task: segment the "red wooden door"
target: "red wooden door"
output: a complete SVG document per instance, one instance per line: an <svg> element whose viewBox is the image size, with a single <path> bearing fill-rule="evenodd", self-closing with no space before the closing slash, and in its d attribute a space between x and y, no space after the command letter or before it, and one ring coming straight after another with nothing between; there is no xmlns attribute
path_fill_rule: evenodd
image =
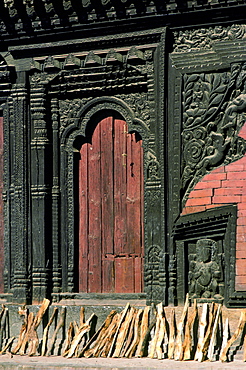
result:
<svg viewBox="0 0 246 370"><path fill-rule="evenodd" d="M92 137L92 143L83 144L80 151L81 157L79 167L79 211L80 215L79 226L79 291L84 292L104 292L127 293L142 292L143 286L143 160L142 140L137 141L134 134L128 134L127 125L125 121L108 116L97 124Z"/></svg>

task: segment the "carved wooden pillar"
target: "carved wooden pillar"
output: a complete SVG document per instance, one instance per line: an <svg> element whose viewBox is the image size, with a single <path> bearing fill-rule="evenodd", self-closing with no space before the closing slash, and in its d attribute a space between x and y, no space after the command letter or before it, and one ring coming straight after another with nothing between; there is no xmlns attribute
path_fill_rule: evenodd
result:
<svg viewBox="0 0 246 370"><path fill-rule="evenodd" d="M48 280L49 276L49 270L52 265L52 239L51 226L52 222L51 218L52 214L51 189L52 165L53 163L52 158L50 138L48 137L47 120L47 113L48 105L46 104L45 85L46 81L41 82L34 77L31 84L31 106L32 128L31 153L31 187L32 209L32 298L34 302L41 302L43 298L48 296L50 285Z"/></svg>
<svg viewBox="0 0 246 370"><path fill-rule="evenodd" d="M53 275L53 290L52 290L54 294L53 301L56 301L56 296L61 290L61 257L59 248L60 246L59 230L60 220L60 216L59 212L60 206L60 197L59 174L59 124L59 112L58 99L55 98L51 100L51 114L52 118L53 138L53 172L52 195L52 219L53 223L52 232L53 258L53 267L52 271Z"/></svg>
<svg viewBox="0 0 246 370"><path fill-rule="evenodd" d="M12 114L10 128L11 167L10 183L10 199L11 205L10 209L11 231L10 235L11 249L11 259L13 278L13 301L24 302L28 301L29 296L28 275L27 267L28 263L28 229L27 225L28 221L28 193L27 189L28 179L28 171L27 134L28 130L27 101L26 72L19 72L17 76L17 84L14 86L12 94Z"/></svg>

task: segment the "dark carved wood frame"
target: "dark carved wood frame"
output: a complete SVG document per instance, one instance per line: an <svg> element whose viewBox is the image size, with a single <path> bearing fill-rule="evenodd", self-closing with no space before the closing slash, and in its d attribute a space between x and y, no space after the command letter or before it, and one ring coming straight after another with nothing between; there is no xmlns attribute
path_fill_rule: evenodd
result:
<svg viewBox="0 0 246 370"><path fill-rule="evenodd" d="M224 283L225 287L224 304L229 307L235 305L235 301L237 302L237 306L244 306L245 293L239 294L241 293L235 291L235 275L236 271L235 264L236 253L235 249L236 243L236 229L237 209L237 205L228 205L201 212L185 215L180 217L175 226L173 234L175 250L175 253L177 257L177 268L179 272L177 276L177 300L180 305L184 302L187 291L188 279L188 267L186 263L188 260L187 248L189 243L193 243L202 238L209 238L217 241L223 243L224 267Z"/></svg>
<svg viewBox="0 0 246 370"><path fill-rule="evenodd" d="M209 50L205 49L199 48L185 52L173 52L169 54L168 107L168 123L169 131L168 136L169 144L174 149L169 151L168 163L170 176L169 179L169 194L170 208L174 211L170 215L170 221L168 225L169 231L170 259L169 268L169 303L177 304L177 298L180 302L184 299L177 296L177 284L178 280L177 275L181 269L178 263L176 244L172 239L173 231L185 216L180 217L185 199L182 203L182 195L181 191L182 187L181 173L183 157L183 145L182 141L183 127L183 112L184 74L190 75L204 73L221 73L231 70L231 65L235 63L241 63L245 62L245 53L246 41L243 39L231 41L221 39L216 43L213 44ZM244 306L246 301L246 296L245 292L235 291L235 258L234 254L236 242L234 236L230 240L229 248L232 250L226 256L227 260L226 263L230 271L226 281L230 285L225 300L228 307L237 307Z"/></svg>
<svg viewBox="0 0 246 370"><path fill-rule="evenodd" d="M165 145L166 141L166 133L164 103L165 99L165 53L166 29L157 29L150 32L141 31L135 33L90 39L74 41L70 49L93 55L94 63L98 61L97 50L105 50L116 58L113 63L118 63L117 58L121 50L130 50L132 46L137 48L137 54L145 55L145 60L133 61L130 78L118 83L117 77L111 86L102 85L97 95L93 89L85 89L81 83L81 76L90 70L90 66L79 62L77 57L71 56L73 63L68 69L55 56L63 51L63 45L44 44L37 47L28 46L28 59L17 46L13 48L10 62L18 71L17 78L5 108L5 226L5 251L6 255L5 274L6 278L5 291L10 294L9 300L35 302L42 301L43 297L52 295L55 301L65 296L72 297L77 295L76 274L76 260L75 190L76 176L74 168L77 138L86 135L86 128L90 126L93 119L99 112L114 111L125 119L128 125L128 130L138 132L143 139L144 157L144 182L145 266L144 270L145 290L148 302L162 301L167 305L167 289L166 204L167 184L165 167L166 159ZM73 105L79 100L80 108L73 107L73 119L68 121L61 105L67 100ZM16 169L11 165L18 160L19 179L13 178L12 172ZM96 74L92 77L99 84L107 78L107 66L100 72L105 73L104 78L99 81ZM119 70L127 68L127 62L120 62ZM151 171L154 163L158 173ZM40 55L47 55L47 49L49 57L40 58ZM16 188L21 180L21 188ZM16 216L21 213L17 223ZM79 87L74 91L77 83Z"/></svg>

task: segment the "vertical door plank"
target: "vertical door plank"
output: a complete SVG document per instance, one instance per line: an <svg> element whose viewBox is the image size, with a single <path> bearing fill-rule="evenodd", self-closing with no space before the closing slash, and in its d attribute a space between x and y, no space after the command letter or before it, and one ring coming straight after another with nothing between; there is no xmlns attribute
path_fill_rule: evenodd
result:
<svg viewBox="0 0 246 370"><path fill-rule="evenodd" d="M111 257L109 260L106 256L107 254L113 255L114 251L114 223L113 188L113 165L114 167L113 158L113 117L108 117L100 122L101 128L101 177L102 199L102 257L103 261L102 276L102 292L114 292L114 263Z"/></svg>
<svg viewBox="0 0 246 370"><path fill-rule="evenodd" d="M115 261L113 257L111 258L107 258L102 260L102 292L105 293L114 293L115 291Z"/></svg>
<svg viewBox="0 0 246 370"><path fill-rule="evenodd" d="M127 210L127 236L128 252L130 253L141 254L141 147L139 146L139 142L136 142L135 134L129 134L127 144Z"/></svg>
<svg viewBox="0 0 246 370"><path fill-rule="evenodd" d="M132 257L121 257L117 258L116 256L115 261L115 289L117 293L130 293L134 292L134 261Z"/></svg>
<svg viewBox="0 0 246 370"><path fill-rule="evenodd" d="M79 292L88 292L87 276L88 278L88 157L87 153L88 149L88 145L86 142L81 148L80 152L79 171Z"/></svg>
<svg viewBox="0 0 246 370"><path fill-rule="evenodd" d="M88 245L89 247L89 257L88 292L101 292L101 226L102 222L101 217L101 167L100 163L101 159L100 148L100 124L98 124L92 136L92 145L88 145L88 169L89 173L88 190L89 223Z"/></svg>
<svg viewBox="0 0 246 370"><path fill-rule="evenodd" d="M120 254L126 251L127 230L126 221L126 169L127 155L126 150L127 130L126 123L121 120L115 119L114 124L114 131L115 135L114 140L114 240L115 254Z"/></svg>

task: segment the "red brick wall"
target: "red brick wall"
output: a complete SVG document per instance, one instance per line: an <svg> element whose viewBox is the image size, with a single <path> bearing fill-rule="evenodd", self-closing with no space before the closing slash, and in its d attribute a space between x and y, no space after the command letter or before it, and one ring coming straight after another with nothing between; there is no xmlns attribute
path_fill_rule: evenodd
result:
<svg viewBox="0 0 246 370"><path fill-rule="evenodd" d="M3 119L4 118L0 117L0 293L3 293L4 289L3 273L4 269L4 257L3 234L4 230L3 217L3 202L2 198L3 186Z"/></svg>
<svg viewBox="0 0 246 370"><path fill-rule="evenodd" d="M187 214L197 212L227 204L237 203L238 208L236 246L236 290L242 291L246 291L246 154L244 157L237 161L228 165L219 167L203 177L201 181L197 184L191 192L183 210L181 214ZM246 139L246 123L240 131L240 136Z"/></svg>

